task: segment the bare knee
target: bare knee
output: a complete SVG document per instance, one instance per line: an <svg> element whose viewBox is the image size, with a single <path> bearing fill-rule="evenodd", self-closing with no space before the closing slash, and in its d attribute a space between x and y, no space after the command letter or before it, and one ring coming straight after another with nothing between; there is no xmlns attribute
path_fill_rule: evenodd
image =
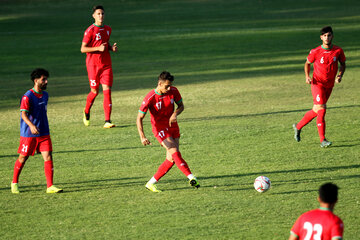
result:
<svg viewBox="0 0 360 240"><path fill-rule="evenodd" d="M315 105L313 106L313 110L316 114L319 110L323 109L326 109L326 104L320 104L319 105Z"/></svg>
<svg viewBox="0 0 360 240"><path fill-rule="evenodd" d="M99 94L99 89L97 88L98 89L91 88L91 92L97 95Z"/></svg>
<svg viewBox="0 0 360 240"><path fill-rule="evenodd" d="M26 161L29 157L30 156L25 156L21 154L20 154L18 159L20 163L25 163Z"/></svg>

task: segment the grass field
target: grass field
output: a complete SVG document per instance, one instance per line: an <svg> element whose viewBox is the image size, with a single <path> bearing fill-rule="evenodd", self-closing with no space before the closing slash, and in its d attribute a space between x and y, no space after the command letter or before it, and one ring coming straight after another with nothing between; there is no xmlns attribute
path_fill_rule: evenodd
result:
<svg viewBox="0 0 360 240"><path fill-rule="evenodd" d="M103 130L102 93L96 99L92 112L91 126L86 128L82 123L82 112L89 89L85 65L85 56L79 52L83 33L92 22L90 10L95 1L5 0L0 11L0 38L2 67L0 73L0 239L287 239L292 225L300 214L318 206L316 200L318 187L325 182L335 182L341 189L335 211L345 222L344 239L359 239L360 192L356 187L360 177L359 96L360 84L357 78L360 74L360 1L274 0L237 1L233 0L101 1L106 11L106 23L114 29L110 40L118 43L119 52L112 55L114 74L112 121L119 127ZM152 135L148 116L145 122L146 133L154 145L146 147L141 146L135 123L138 109L145 94L156 86L156 77L163 69L175 74L175 84L183 95L185 110L179 118L182 154L202 186L197 190L191 189L180 171L174 167L157 185L164 192L157 194L146 191L144 186L165 158L165 153ZM54 150L55 184L65 189L63 194L47 195L42 159L38 154L28 160L20 177L20 195L11 195L10 186L19 138L19 99L32 85L28 75L35 67L44 67L50 71L48 90L50 96L48 114ZM335 34L334 43L342 47L347 57L347 68L342 84L336 85L328 103L327 120L327 138L333 142L332 148L320 149L315 121L303 129L301 143L294 142L292 127L312 105L310 89L305 83L303 66L309 50L320 45L319 28L332 24ZM257 193L252 186L254 179L260 175L268 176L272 181L272 189L264 194Z"/></svg>

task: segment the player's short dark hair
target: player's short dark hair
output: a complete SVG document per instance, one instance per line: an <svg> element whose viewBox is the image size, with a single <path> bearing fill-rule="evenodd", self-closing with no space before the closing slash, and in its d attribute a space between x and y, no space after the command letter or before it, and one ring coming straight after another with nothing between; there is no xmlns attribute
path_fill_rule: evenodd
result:
<svg viewBox="0 0 360 240"><path fill-rule="evenodd" d="M97 6L93 6L92 11L93 14L97 9L101 9L101 10L105 11L103 6L101 5L95 5Z"/></svg>
<svg viewBox="0 0 360 240"><path fill-rule="evenodd" d="M172 82L173 80L174 82L174 76L169 73L170 72L164 71L161 73L160 74L158 78L159 81L161 81L159 80L164 81L168 80Z"/></svg>
<svg viewBox="0 0 360 240"><path fill-rule="evenodd" d="M329 33L333 34L333 31L331 26L327 26L323 27L320 31L320 35L322 35L331 32Z"/></svg>
<svg viewBox="0 0 360 240"><path fill-rule="evenodd" d="M31 80L34 81L34 80L42 77L42 76L49 77L49 72L46 70L42 68L38 68L34 70L33 70L30 76L31 76Z"/></svg>
<svg viewBox="0 0 360 240"><path fill-rule="evenodd" d="M332 183L324 183L319 189L319 196L321 200L323 202L331 204L336 202L338 198L338 186Z"/></svg>

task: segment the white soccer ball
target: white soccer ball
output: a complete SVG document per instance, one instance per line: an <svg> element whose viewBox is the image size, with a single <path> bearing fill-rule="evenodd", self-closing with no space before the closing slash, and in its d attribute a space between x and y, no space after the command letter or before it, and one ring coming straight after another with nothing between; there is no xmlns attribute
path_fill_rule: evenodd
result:
<svg viewBox="0 0 360 240"><path fill-rule="evenodd" d="M254 186L255 190L261 193L265 192L270 189L271 185L271 182L269 178L265 176L260 176L256 178L254 182Z"/></svg>

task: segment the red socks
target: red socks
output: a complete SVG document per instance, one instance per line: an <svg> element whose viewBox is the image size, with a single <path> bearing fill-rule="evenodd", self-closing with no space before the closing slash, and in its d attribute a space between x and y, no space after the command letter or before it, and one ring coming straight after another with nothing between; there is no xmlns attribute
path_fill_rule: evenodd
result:
<svg viewBox="0 0 360 240"><path fill-rule="evenodd" d="M103 90L104 99L103 104L104 111L105 117L105 121L110 121L110 117L112 108L111 93L111 89L107 89L109 90Z"/></svg>
<svg viewBox="0 0 360 240"><path fill-rule="evenodd" d="M317 113L317 123L318 131L320 139L320 143L321 142L325 139L325 119L326 109L319 109Z"/></svg>
<svg viewBox="0 0 360 240"><path fill-rule="evenodd" d="M18 183L19 177L19 176L24 165L24 163L22 163L18 160L20 159L17 159L14 166L13 180L12 183Z"/></svg>
<svg viewBox="0 0 360 240"><path fill-rule="evenodd" d="M91 108L94 102L96 97L98 94L98 93L96 94L91 91L90 92L87 97L86 102L85 110L84 110L87 115L90 111L90 107Z"/></svg>
<svg viewBox="0 0 360 240"><path fill-rule="evenodd" d="M176 166L186 175L184 176L187 176L192 173L191 172L187 164L183 158L182 157L180 152L174 152L176 153L172 154L172 157L175 162Z"/></svg>
<svg viewBox="0 0 360 240"><path fill-rule="evenodd" d="M174 163L175 162L170 162L170 161L166 159L159 167L158 170L154 176L155 180L158 181L159 181L161 177L162 177L173 167Z"/></svg>
<svg viewBox="0 0 360 240"><path fill-rule="evenodd" d="M299 131L300 130L306 125L314 119L317 115L318 114L313 111L313 110L309 110L311 111L308 111L297 125L296 127Z"/></svg>
<svg viewBox="0 0 360 240"><path fill-rule="evenodd" d="M51 161L45 161L44 164L44 170L47 183L47 187L49 187L53 185L53 173L54 171L53 166L53 162Z"/></svg>

